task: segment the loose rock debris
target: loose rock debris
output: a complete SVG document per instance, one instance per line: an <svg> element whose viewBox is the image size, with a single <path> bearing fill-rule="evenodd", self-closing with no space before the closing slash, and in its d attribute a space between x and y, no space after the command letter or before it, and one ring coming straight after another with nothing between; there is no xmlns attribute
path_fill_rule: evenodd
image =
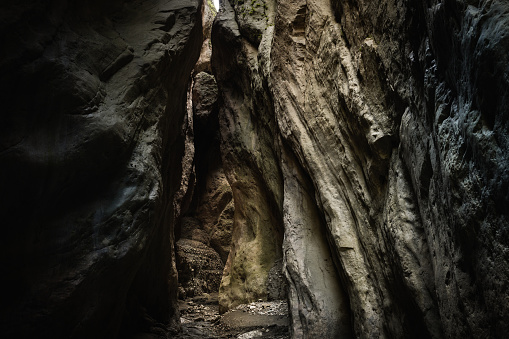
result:
<svg viewBox="0 0 509 339"><path fill-rule="evenodd" d="M288 327L289 323L287 302L282 300L276 301L261 301L240 305L220 316L217 300L217 293L212 293L192 298L180 302L182 332L177 335L177 338L225 338L248 339L255 338L286 339L290 338Z"/></svg>

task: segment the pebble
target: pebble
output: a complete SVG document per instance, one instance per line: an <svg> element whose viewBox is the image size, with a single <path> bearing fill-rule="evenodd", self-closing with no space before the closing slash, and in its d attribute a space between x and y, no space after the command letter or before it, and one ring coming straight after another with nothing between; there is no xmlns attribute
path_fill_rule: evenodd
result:
<svg viewBox="0 0 509 339"><path fill-rule="evenodd" d="M263 333L259 330L254 330L237 336L237 339L247 339L258 338L263 336Z"/></svg>
<svg viewBox="0 0 509 339"><path fill-rule="evenodd" d="M282 300L277 301L262 301L254 302L247 304L243 304L236 307L235 310L239 310L250 313L254 314L269 315L275 315L288 316L288 305L286 301Z"/></svg>
<svg viewBox="0 0 509 339"><path fill-rule="evenodd" d="M216 298L207 296L202 299L196 298L181 303L181 322L183 330L175 337L180 339L201 338L227 338L244 339L261 338L284 339L289 339L289 335L288 331L281 332L282 329L262 327L246 329L248 332L243 333L231 328L221 322L222 315L219 315L217 302L210 303ZM255 315L280 316L288 316L288 307L287 302L283 300L273 301L260 301L240 305L235 308L227 312L244 312Z"/></svg>

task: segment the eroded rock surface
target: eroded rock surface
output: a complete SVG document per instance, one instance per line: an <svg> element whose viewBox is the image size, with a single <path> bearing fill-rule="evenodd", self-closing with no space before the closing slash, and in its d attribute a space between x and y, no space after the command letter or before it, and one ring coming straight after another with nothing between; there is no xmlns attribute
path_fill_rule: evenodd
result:
<svg viewBox="0 0 509 339"><path fill-rule="evenodd" d="M166 336L168 328L179 329L179 318L176 300L176 274L172 247L173 227L186 195L188 181L181 178L189 163L183 158L186 135L186 92L189 75L200 53L202 31L200 13L200 1L119 1L106 2L40 1L4 2L0 5L1 25L0 91L3 104L0 127L0 180L2 229L4 233L1 249L2 279L7 292L1 306L1 336L10 338L45 337L99 338L130 337L140 332Z"/></svg>
<svg viewBox="0 0 509 339"><path fill-rule="evenodd" d="M281 274L286 277L292 337L428 338L503 338L509 331L509 224L507 207L509 203L509 5L503 0L468 1L260 0L224 0L208 39L210 8L197 0L74 2L65 0L10 2L0 4L0 98L0 178L2 234L1 259L5 295L0 312L2 337L164 337L179 328L174 228L179 247L183 277L197 267L205 273L225 265L213 316L205 321L211 324L221 313L252 301L285 298ZM263 327L257 326L220 335L264 336ZM201 275L201 291L215 289L220 280ZM184 335L217 334L186 326ZM270 335L286 337L285 323Z"/></svg>
<svg viewBox="0 0 509 339"><path fill-rule="evenodd" d="M193 200L193 204L189 213L200 222L201 227L208 236L207 244L220 254L222 259L225 263L230 250L234 208L232 191L225 175L220 150L220 138L218 114L218 94L217 85L213 75L205 72L196 73L193 89L193 99L195 123L195 141L197 152L196 159L197 185ZM208 43L206 39L204 43Z"/></svg>
<svg viewBox="0 0 509 339"><path fill-rule="evenodd" d="M200 241L182 238L176 242L176 261L179 277L179 297L184 298L192 297L207 293L218 292L219 286L221 279L224 265L218 253L211 248Z"/></svg>
<svg viewBox="0 0 509 339"><path fill-rule="evenodd" d="M267 298L267 282L269 271L282 256L282 239L283 235L282 206L283 191L281 174L278 163L276 149L276 128L273 107L262 72L258 62L258 51L250 41L243 39L235 19L237 14L227 1L224 1L216 19L212 33L213 48L212 65L221 92L219 119L221 135L221 148L223 163L228 181L232 187L235 209L233 222L232 245L221 284L219 296L220 312L242 303Z"/></svg>
<svg viewBox="0 0 509 339"><path fill-rule="evenodd" d="M294 338L331 330L335 335L377 338L388 337L502 337L508 330L505 320L509 315L507 284L509 280L507 217L508 193L508 49L509 6L503 1L431 1L425 2L298 0L260 1L224 1L212 31L213 51L212 66L217 78L222 101L220 111L223 154L236 205L233 237L239 246L231 251L221 292L227 308L237 296L253 290L248 274L263 275L239 249L248 248L260 232L275 239L284 227L284 255ZM308 262L318 263L312 268L324 271L323 285L316 283ZM261 25L260 8L267 14L266 26ZM311 238L306 233L311 229L324 236ZM333 290L338 297L327 303ZM324 262L330 256L335 265Z"/></svg>
<svg viewBox="0 0 509 339"><path fill-rule="evenodd" d="M193 189L190 195L189 203L184 206L185 212L177 228L177 269L179 273L179 298L183 299L199 295L218 291L224 266L230 250L234 208L232 191L224 173L220 150L220 139L218 113L218 91L215 79L211 74L210 61L211 46L210 37L212 23L215 15L215 10L209 1L202 8L203 43L200 57L193 70L192 79L188 92L188 101L189 119L192 123L191 132L192 145L186 153L192 164L190 172Z"/></svg>

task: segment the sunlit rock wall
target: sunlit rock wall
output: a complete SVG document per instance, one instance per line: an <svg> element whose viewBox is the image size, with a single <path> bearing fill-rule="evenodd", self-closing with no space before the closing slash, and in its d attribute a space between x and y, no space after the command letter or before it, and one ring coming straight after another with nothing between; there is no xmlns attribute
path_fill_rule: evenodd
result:
<svg viewBox="0 0 509 339"><path fill-rule="evenodd" d="M311 336L331 328L330 336L385 337L501 337L507 332L509 267L507 256L509 245L507 209L509 197L508 153L509 69L509 7L504 1L383 1L379 2L322 0L224 2L212 32L213 53L212 60L222 100L224 155L231 158L231 168L252 180L259 191L272 187L269 203L276 212L269 221L276 230L283 221L285 270L288 280L293 337ZM327 282L337 281L328 292L336 291L335 304L320 308L315 300L331 300L313 280L306 262L315 262L321 257ZM235 196L235 204L261 204L257 194ZM326 240L301 241L309 228L321 231ZM236 221L233 234L249 234L250 228ZM245 210L244 220L252 220L260 213ZM230 253L240 266L247 258ZM336 273L325 262L331 255ZM223 284L225 296L235 290ZM263 166L255 161L264 158Z"/></svg>
<svg viewBox="0 0 509 339"><path fill-rule="evenodd" d="M233 220L232 245L226 265L219 293L220 311L224 311L239 304L268 297L268 280L269 272L282 257L282 240L283 236L282 205L283 190L281 173L276 151L277 135L273 109L266 81L258 59L261 55L251 41L243 39L235 20L236 14L228 2L223 2L222 8L216 18L212 33L213 52L212 57L212 68L220 89L219 102L219 127L221 134L221 150L225 172L232 189L235 208ZM260 21L266 22L264 16Z"/></svg>

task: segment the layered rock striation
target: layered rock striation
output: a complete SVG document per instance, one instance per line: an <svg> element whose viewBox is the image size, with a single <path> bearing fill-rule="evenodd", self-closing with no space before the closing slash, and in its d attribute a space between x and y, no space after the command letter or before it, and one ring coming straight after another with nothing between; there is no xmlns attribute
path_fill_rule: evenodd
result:
<svg viewBox="0 0 509 339"><path fill-rule="evenodd" d="M268 297L268 280L269 272L282 257L282 246L283 230L282 211L283 185L276 147L277 138L274 110L262 68L259 64L256 41L244 40L236 20L238 15L226 0L222 5L214 24L212 32L212 42L213 46L212 65L220 91L219 102L219 120L221 136L221 150L226 176L232 188L235 208L233 219L232 246L229 254L220 288L219 304L221 313L240 304ZM265 17L258 17L249 21L246 15L245 28L249 29L266 23Z"/></svg>
<svg viewBox="0 0 509 339"><path fill-rule="evenodd" d="M259 1L224 1L212 30L212 64L218 83L221 100L220 116L223 154L236 205L233 232L235 241L222 284L222 295L231 301L236 294L249 297L253 288L244 278L265 276L262 269L248 267L258 255L247 258L240 249L247 248L259 238L285 236L282 243L294 337L487 337L502 337L507 331L509 266L506 255L509 245L507 229L508 182L508 36L509 6L502 1L381 2L321 0ZM280 256L278 249L272 249L274 257Z"/></svg>
<svg viewBox="0 0 509 339"><path fill-rule="evenodd" d="M388 1L340 0L223 0L209 40L211 12L206 1L192 0L83 2L59 1L6 1L0 5L0 95L3 103L0 118L0 218L4 230L1 251L5 295L1 309L1 337L165 337L178 329L176 245L182 290L189 295L218 289L221 312L252 301L288 298L293 338L481 337L502 338L509 330L509 258L508 207L509 203L509 6L502 0Z"/></svg>
<svg viewBox="0 0 509 339"><path fill-rule="evenodd" d="M144 332L166 337L169 328L178 329L179 321L176 299L177 286L173 247L173 229L186 195L187 164L184 156L186 135L186 92L189 75L200 53L202 34L200 9L201 1L56 1L3 2L0 6L2 50L0 60L0 77L2 105L0 129L0 179L2 231L1 264L5 292L1 309L2 337L17 338L33 337L46 338L66 337L81 338L130 337Z"/></svg>

